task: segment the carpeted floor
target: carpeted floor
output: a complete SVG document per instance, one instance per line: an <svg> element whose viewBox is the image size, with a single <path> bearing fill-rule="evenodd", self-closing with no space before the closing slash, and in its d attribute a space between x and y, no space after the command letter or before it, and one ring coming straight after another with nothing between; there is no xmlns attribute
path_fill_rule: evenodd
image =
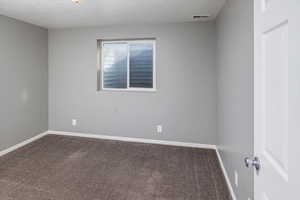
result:
<svg viewBox="0 0 300 200"><path fill-rule="evenodd" d="M72 137L48 135L26 146L0 158L0 200L7 200L227 200L231 199L221 170L219 165L215 151L202 149L135 143Z"/></svg>

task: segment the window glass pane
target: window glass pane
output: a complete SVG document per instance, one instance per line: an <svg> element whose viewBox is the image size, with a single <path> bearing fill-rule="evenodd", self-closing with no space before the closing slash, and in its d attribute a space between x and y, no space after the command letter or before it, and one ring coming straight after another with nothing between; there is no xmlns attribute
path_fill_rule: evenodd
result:
<svg viewBox="0 0 300 200"><path fill-rule="evenodd" d="M130 87L139 88L153 88L153 44L141 43L131 43L133 44L129 44L130 54L130 61L129 59L130 65Z"/></svg>
<svg viewBox="0 0 300 200"><path fill-rule="evenodd" d="M128 49L128 45L125 43L115 43L111 44L107 43L104 43L102 52L103 54L103 88L127 88L127 65Z"/></svg>

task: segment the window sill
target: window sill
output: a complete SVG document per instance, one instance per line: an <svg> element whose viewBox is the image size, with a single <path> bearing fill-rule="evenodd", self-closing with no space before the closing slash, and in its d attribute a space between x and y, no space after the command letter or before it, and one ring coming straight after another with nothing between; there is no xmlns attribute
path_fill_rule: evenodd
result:
<svg viewBox="0 0 300 200"><path fill-rule="evenodd" d="M144 92L148 93L148 92L152 93L157 92L157 89L156 88L152 89L141 89L137 88L121 89L111 89L105 88L107 89L101 89L96 92L137 92L144 93Z"/></svg>

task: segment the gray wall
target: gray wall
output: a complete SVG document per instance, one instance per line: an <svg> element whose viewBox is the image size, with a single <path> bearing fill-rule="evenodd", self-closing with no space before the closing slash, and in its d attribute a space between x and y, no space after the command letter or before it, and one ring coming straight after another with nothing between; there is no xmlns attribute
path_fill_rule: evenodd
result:
<svg viewBox="0 0 300 200"><path fill-rule="evenodd" d="M154 25L136 26L119 26L84 29L58 29L49 31L49 130L79 132L132 137L213 144L216 142L216 80L215 57L215 23L189 23ZM96 39L131 38L144 38L146 37L157 37L157 85L158 91L153 93L141 92L96 92ZM156 134L156 127L159 123L163 125L163 134ZM70 126L73 118L79 120L76 127Z"/></svg>
<svg viewBox="0 0 300 200"><path fill-rule="evenodd" d="M0 150L2 150L34 136L47 130L48 126L47 106L48 98L47 92L48 84L48 37L47 30L0 15L0 92Z"/></svg>
<svg viewBox="0 0 300 200"><path fill-rule="evenodd" d="M221 155L238 199L243 200L253 196L253 176L252 171L245 168L243 161L244 157L248 156L253 154L253 61L254 57L253 52L253 1L228 0L217 19L217 33L218 43L217 47L218 61L218 144L221 150ZM239 185L237 189L234 185L234 173L235 169L239 175Z"/></svg>

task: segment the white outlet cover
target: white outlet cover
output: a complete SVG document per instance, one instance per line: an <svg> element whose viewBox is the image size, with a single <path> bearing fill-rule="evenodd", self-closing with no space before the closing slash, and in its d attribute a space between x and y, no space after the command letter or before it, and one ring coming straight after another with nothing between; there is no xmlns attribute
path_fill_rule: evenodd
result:
<svg viewBox="0 0 300 200"><path fill-rule="evenodd" d="M157 125L156 129L157 127L157 133L162 133L162 125Z"/></svg>
<svg viewBox="0 0 300 200"><path fill-rule="evenodd" d="M77 120L76 119L72 119L72 126L76 126L77 124Z"/></svg>
<svg viewBox="0 0 300 200"><path fill-rule="evenodd" d="M236 170L234 173L235 186L238 187L238 174Z"/></svg>

